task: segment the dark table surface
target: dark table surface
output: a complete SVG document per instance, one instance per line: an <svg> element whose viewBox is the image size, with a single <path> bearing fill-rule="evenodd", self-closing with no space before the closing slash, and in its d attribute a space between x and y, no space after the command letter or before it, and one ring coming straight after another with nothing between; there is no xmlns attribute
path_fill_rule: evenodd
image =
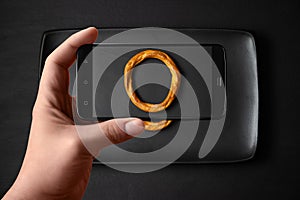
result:
<svg viewBox="0 0 300 200"><path fill-rule="evenodd" d="M103 165L94 165L89 185L84 199L222 199L277 199L281 198L290 199L300 199L299 191L300 185L300 165L299 158L300 142L299 113L300 69L298 60L300 53L299 41L300 31L299 27L300 1L266 1L252 0L242 1L230 0L226 1L216 0L183 1L175 0L140 1L134 0L125 1L109 0L79 1L47 1L29 0L25 1L7 0L1 0L0 5L0 116L0 195L4 195L16 177L21 166L27 143L31 119L31 110L35 100L38 84L38 62L41 38L44 31L58 29L83 28L92 25L98 27L143 27L148 26L190 28L220 28L246 30L252 33L256 39L257 51L260 105L258 147L255 157L250 161L232 164L172 165L159 171L143 174L129 174L113 170Z"/></svg>

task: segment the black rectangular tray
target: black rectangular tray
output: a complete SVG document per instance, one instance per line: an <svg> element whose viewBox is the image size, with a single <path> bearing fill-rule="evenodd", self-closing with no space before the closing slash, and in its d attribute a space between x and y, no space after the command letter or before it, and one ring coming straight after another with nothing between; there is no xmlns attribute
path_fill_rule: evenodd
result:
<svg viewBox="0 0 300 200"><path fill-rule="evenodd" d="M222 132L209 154L203 158L199 158L198 154L201 147L207 140L206 130L210 120L200 120L200 124L198 132L193 142L186 152L175 162L178 163L206 163L231 162L247 160L253 157L256 149L258 124L258 90L257 71L256 50L253 36L248 32L232 30L202 29L174 29L191 37L199 43L204 45L215 44L220 45L225 49L226 59L226 80L227 110L225 124ZM54 31L48 31L44 33L41 45L39 76L41 75L45 60L52 51L69 36L78 30L58 30ZM137 141L129 141L119 145L124 149L141 152L156 149L161 147L162 143L152 139L141 144ZM97 41L99 43L113 35L126 30L117 28L118 29L100 29ZM70 85L73 85L75 74L75 66L70 67ZM168 141L170 136L164 134L160 141ZM165 129L171 131L173 128Z"/></svg>

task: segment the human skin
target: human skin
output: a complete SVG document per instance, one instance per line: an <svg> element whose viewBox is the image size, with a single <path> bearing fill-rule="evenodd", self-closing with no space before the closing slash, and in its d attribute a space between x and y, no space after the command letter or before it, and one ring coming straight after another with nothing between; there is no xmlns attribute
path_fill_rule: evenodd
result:
<svg viewBox="0 0 300 200"><path fill-rule="evenodd" d="M76 59L76 53L78 48L83 45L95 42L98 32L96 28L90 27L74 34L71 36L48 56L46 60L39 87L37 98L32 111L32 120L28 144L26 152L21 169L14 183L6 194L2 199L41 199L45 200L50 199L81 199L87 186L92 166L92 162L95 156L101 153L101 149L113 143L119 143L128 140L144 131L144 124L140 119L134 118L130 118L116 119L89 125L75 125L72 107L72 97L68 94L69 82L69 76L68 69ZM80 127L80 132L84 131L85 137L81 137L78 133L78 127Z"/></svg>

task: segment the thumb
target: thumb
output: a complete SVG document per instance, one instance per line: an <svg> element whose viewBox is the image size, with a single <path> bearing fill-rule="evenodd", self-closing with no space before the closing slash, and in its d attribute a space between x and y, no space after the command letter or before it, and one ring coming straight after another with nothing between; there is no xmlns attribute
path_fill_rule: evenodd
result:
<svg viewBox="0 0 300 200"><path fill-rule="evenodd" d="M144 125L142 120L135 118L126 118L122 119L116 119L103 122L99 124L100 128L101 134L103 134L111 141L106 145L110 145L111 143L115 144L123 142L141 133L144 129Z"/></svg>
<svg viewBox="0 0 300 200"><path fill-rule="evenodd" d="M97 157L99 153L104 147L114 144L120 143L132 138L137 135L144 131L144 125L143 121L137 118L122 118L120 119L115 119L91 125L77 126L77 131L81 140L81 141L89 152L91 154L95 157Z"/></svg>

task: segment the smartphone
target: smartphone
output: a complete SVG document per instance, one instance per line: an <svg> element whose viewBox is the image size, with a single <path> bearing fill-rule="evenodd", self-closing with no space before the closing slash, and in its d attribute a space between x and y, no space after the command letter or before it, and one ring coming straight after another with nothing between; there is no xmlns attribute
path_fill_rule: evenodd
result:
<svg viewBox="0 0 300 200"><path fill-rule="evenodd" d="M226 57L224 48L220 45L216 44L203 44L201 45L205 53L204 57L197 57L196 53L193 59L197 61L205 58L206 62L201 62L202 66L205 65L205 75L201 74L193 64L186 58L181 55L193 55L198 47L191 45L184 46L172 45L165 46L161 45L150 46L152 44L140 46L138 45L106 44L90 44L80 47L77 53L76 74L76 88L77 110L78 114L82 119L89 120L104 120L113 118L128 117L138 117L142 119L150 119L149 113L143 111L133 105L126 93L123 83L123 75L124 68L129 59L137 53L146 49L156 49L167 53L175 63L182 75L181 84L175 101L166 109L162 115L157 115L158 120L162 116L168 119L218 119L224 116L226 109ZM167 67L160 61L156 59L147 59L134 68L132 78L136 88L135 92L142 101L150 103L160 103L167 95L171 77ZM198 105L202 114L195 113L195 104L189 103L189 99L192 95L196 96ZM182 110L185 106L190 111L183 114ZM206 60L207 55L211 58Z"/></svg>

